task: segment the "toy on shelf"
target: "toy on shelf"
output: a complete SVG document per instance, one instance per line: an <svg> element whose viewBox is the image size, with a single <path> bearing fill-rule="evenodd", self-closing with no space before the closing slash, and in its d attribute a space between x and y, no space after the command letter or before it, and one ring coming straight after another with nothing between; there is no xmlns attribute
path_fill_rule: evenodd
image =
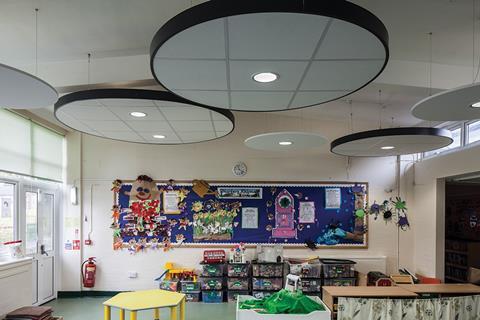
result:
<svg viewBox="0 0 480 320"><path fill-rule="evenodd" d="M241 243L235 246L236 247L231 248L229 258L229 263L246 263L246 259L245 252L246 249L244 243Z"/></svg>
<svg viewBox="0 0 480 320"><path fill-rule="evenodd" d="M161 275L154 280L159 282L159 288L164 290L173 291L179 291L180 287L180 282L182 281L197 282L197 276L195 273L194 269L190 268L175 268L173 262L166 262L165 267L166 271Z"/></svg>
<svg viewBox="0 0 480 320"><path fill-rule="evenodd" d="M203 254L203 263L207 264L224 263L225 263L226 258L225 251L223 250L205 250Z"/></svg>
<svg viewBox="0 0 480 320"><path fill-rule="evenodd" d="M382 272L374 271L372 271L367 274L367 285L370 286L393 286L394 284L393 280Z"/></svg>

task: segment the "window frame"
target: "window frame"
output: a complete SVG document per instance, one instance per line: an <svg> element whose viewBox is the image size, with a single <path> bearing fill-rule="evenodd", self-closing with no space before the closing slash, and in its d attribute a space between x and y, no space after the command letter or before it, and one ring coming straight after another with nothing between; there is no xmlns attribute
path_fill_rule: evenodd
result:
<svg viewBox="0 0 480 320"><path fill-rule="evenodd" d="M12 184L14 186L13 201L14 205L13 220L13 241L17 241L20 237L20 232L19 227L21 224L19 213L20 212L19 207L20 202L19 197L19 182L14 180L3 177L0 177L0 183Z"/></svg>

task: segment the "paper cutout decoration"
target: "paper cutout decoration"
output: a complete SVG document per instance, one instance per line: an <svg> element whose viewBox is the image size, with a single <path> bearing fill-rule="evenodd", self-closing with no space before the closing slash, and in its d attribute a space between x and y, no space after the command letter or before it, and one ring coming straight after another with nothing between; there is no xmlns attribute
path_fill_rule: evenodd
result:
<svg viewBox="0 0 480 320"><path fill-rule="evenodd" d="M122 180L118 179L116 179L112 182L112 186L111 191L116 192L114 193L118 193L122 185Z"/></svg>
<svg viewBox="0 0 480 320"><path fill-rule="evenodd" d="M272 231L272 238L296 238L296 229L294 226L294 199L292 195L284 188L277 196L275 202L275 227Z"/></svg>
<svg viewBox="0 0 480 320"><path fill-rule="evenodd" d="M160 192L152 178L146 175L141 175L137 177L136 182L133 182L132 187L130 192L125 192L126 195L129 195L130 201L147 200L160 200Z"/></svg>
<svg viewBox="0 0 480 320"><path fill-rule="evenodd" d="M200 198L204 198L205 195L209 195L216 194L216 192L212 191L209 184L204 180L193 180L192 183L192 191L196 193Z"/></svg>

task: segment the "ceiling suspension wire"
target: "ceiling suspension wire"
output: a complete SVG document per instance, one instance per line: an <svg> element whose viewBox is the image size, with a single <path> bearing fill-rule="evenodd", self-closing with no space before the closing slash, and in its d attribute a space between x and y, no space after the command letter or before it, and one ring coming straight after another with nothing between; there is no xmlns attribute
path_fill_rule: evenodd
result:
<svg viewBox="0 0 480 320"><path fill-rule="evenodd" d="M37 8L35 8L35 75L38 76L38 17L39 9Z"/></svg>
<svg viewBox="0 0 480 320"><path fill-rule="evenodd" d="M91 53L88 53L87 56L87 84L90 85L91 83Z"/></svg>

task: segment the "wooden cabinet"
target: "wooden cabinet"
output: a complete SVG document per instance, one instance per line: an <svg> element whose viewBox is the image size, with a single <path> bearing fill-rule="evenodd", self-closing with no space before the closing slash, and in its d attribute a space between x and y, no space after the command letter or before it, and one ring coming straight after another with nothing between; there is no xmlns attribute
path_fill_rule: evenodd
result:
<svg viewBox="0 0 480 320"><path fill-rule="evenodd" d="M468 267L480 268L480 242L465 241L461 240L446 239L445 246L445 282L458 282L462 283L467 282L468 272Z"/></svg>

